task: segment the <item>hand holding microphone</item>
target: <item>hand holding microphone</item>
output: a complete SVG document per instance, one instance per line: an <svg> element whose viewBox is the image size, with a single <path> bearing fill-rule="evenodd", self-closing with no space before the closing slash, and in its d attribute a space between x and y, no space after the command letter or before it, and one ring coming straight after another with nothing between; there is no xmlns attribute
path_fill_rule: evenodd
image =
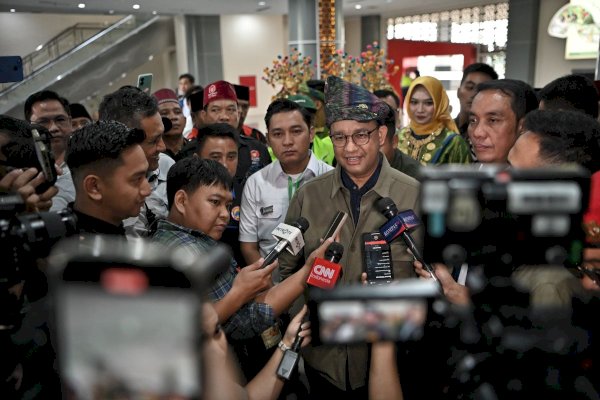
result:
<svg viewBox="0 0 600 400"><path fill-rule="evenodd" d="M344 248L340 243L332 242L327 249L324 258L316 257L312 265L309 276L306 282L310 285L325 289L333 289L337 281L342 274L342 268L340 264L338 264L343 254Z"/></svg>
<svg viewBox="0 0 600 400"><path fill-rule="evenodd" d="M379 199L376 203L377 208L389 221L381 227L380 231L385 237L387 242L390 243L398 237L401 237L404 242L413 255L414 258L421 263L424 268L439 285L440 283L434 270L429 264L424 261L423 257L409 231L421 224L413 210L407 210L400 213L392 199L387 197Z"/></svg>
<svg viewBox="0 0 600 400"><path fill-rule="evenodd" d="M272 233L273 237L278 240L276 246L267 254L261 267L263 268L275 261L282 251L283 252L286 248L292 255L297 255L304 246L303 233L309 228L309 223L304 217L299 217L295 222L290 225L281 222L274 230Z"/></svg>

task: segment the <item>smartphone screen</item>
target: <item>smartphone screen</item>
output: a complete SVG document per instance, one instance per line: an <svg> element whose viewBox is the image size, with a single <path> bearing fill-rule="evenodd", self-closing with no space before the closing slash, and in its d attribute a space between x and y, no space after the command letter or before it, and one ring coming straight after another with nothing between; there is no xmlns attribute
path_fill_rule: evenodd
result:
<svg viewBox="0 0 600 400"><path fill-rule="evenodd" d="M59 362L63 387L77 399L112 398L134 398L139 399L172 398L185 399L198 398L200 394L200 374L198 346L200 333L197 322L199 315L199 298L188 289L169 287L149 287L141 294L134 296L108 293L98 284L79 282L65 282L56 293L56 308L57 336L59 343Z"/></svg>
<svg viewBox="0 0 600 400"><path fill-rule="evenodd" d="M397 341L415 340L420 338L427 314L427 304L425 299L363 299L361 300L332 300L324 301L318 305L319 331L320 341L325 344L336 344L370 342L375 342L384 340Z"/></svg>
<svg viewBox="0 0 600 400"><path fill-rule="evenodd" d="M382 234L377 232L363 234L363 240L364 260L367 276L367 282L370 284L382 284L391 283L393 280L393 270L390 246L387 242Z"/></svg>
<svg viewBox="0 0 600 400"><path fill-rule="evenodd" d="M147 94L150 94L152 86L153 74L149 73L150 74L142 74L138 76L137 87Z"/></svg>

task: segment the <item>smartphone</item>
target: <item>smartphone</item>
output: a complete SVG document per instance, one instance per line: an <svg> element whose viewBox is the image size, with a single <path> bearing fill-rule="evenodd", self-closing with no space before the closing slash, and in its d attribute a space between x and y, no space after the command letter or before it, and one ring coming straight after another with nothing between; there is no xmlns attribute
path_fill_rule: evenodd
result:
<svg viewBox="0 0 600 400"><path fill-rule="evenodd" d="M52 295L55 341L58 348L58 361L63 391L74 399L103 398L153 398L172 397L180 399L201 398L201 295L203 291L191 274L192 270L210 268L210 264L204 265L204 260L186 266L176 256L168 256L169 251L158 244L141 241L128 241L118 238L95 237L88 243L77 243L55 250L50 258L51 268L50 286Z"/></svg>
<svg viewBox="0 0 600 400"><path fill-rule="evenodd" d="M147 94L150 94L152 85L153 75L152 73L148 73L146 74L140 74L137 79L137 87Z"/></svg>
<svg viewBox="0 0 600 400"><path fill-rule="evenodd" d="M371 232L362 234L363 244L363 249L364 263L367 275L367 282L370 284L385 284L393 282L393 269L390 246L381 232Z"/></svg>
<svg viewBox="0 0 600 400"><path fill-rule="evenodd" d="M336 237L339 233L341 229L346 221L348 214L342 211L338 211L332 220L330 224L322 237L323 241L331 237Z"/></svg>
<svg viewBox="0 0 600 400"><path fill-rule="evenodd" d="M54 158L53 157L49 145L40 134L37 129L33 128L31 131L38 164L36 167L43 173L46 179L44 182L36 187L36 192L39 194L43 193L50 187L55 184L57 177Z"/></svg>
<svg viewBox="0 0 600 400"><path fill-rule="evenodd" d="M19 56L0 56L0 83L19 82L23 80L23 69L22 58Z"/></svg>
<svg viewBox="0 0 600 400"><path fill-rule="evenodd" d="M427 281L407 280L391 285L378 287L358 285L339 287L333 290L325 290L311 287L308 304L310 313L313 342L317 344L347 344L382 341L404 341L421 339L427 317L429 298L434 298L437 293L435 285Z"/></svg>

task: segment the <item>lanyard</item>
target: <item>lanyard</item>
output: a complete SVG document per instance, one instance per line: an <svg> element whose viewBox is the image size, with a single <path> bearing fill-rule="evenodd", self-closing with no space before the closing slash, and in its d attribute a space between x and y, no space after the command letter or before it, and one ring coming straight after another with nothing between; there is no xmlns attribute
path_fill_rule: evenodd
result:
<svg viewBox="0 0 600 400"><path fill-rule="evenodd" d="M306 171L306 169L298 178L295 182L293 181L292 177L288 176L288 201L292 201L291 200L294 194L298 189L301 181Z"/></svg>

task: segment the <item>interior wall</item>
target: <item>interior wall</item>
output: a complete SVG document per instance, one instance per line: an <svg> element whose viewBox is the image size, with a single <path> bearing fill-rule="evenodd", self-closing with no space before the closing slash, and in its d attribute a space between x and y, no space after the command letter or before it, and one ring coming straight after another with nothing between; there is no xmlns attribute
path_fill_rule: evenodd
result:
<svg viewBox="0 0 600 400"><path fill-rule="evenodd" d="M361 47L361 41L362 37L361 32L361 20L360 16L353 16L344 18L345 28L345 46L344 50L349 54L355 56L360 56L361 51L363 50Z"/></svg>
<svg viewBox="0 0 600 400"><path fill-rule="evenodd" d="M221 34L222 52L225 56L223 62L224 79L232 83L239 83L239 76L251 75L256 76L257 107L251 107L246 120L246 124L265 132L264 116L267 108L279 88L275 89L261 79L264 75L263 70L267 67L271 67L278 55L287 55L288 32L283 16L255 15L221 15Z"/></svg>
<svg viewBox="0 0 600 400"><path fill-rule="evenodd" d="M547 32L548 25L552 17L559 8L568 3L566 0L545 0L540 3L540 10L538 30L538 39L536 53L537 51L534 83L535 87L541 87L553 80L561 76L569 74L574 70L595 70L596 60L592 59L586 60L565 60L565 49L566 39L561 39L549 36Z"/></svg>
<svg viewBox="0 0 600 400"><path fill-rule="evenodd" d="M67 28L79 23L104 23L107 27L125 16L119 15L100 15L78 14L49 14L27 13L6 13L0 13L0 55L15 55L24 56L35 51L37 46L47 42L52 38Z"/></svg>

